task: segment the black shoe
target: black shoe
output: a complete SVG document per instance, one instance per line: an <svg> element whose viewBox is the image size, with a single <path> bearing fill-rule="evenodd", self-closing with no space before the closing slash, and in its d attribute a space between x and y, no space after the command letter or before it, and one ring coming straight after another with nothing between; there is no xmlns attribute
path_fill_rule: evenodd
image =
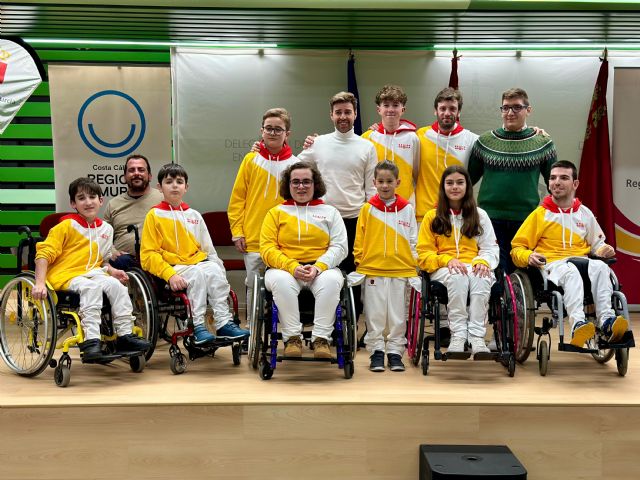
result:
<svg viewBox="0 0 640 480"><path fill-rule="evenodd" d="M370 357L370 370L374 372L381 372L385 370L384 361L384 352L376 350Z"/></svg>
<svg viewBox="0 0 640 480"><path fill-rule="evenodd" d="M117 338L116 344L116 348L117 352L143 352L149 350L151 347L151 343L146 340L145 339L134 334L126 334Z"/></svg>
<svg viewBox="0 0 640 480"><path fill-rule="evenodd" d="M391 371L405 371L405 365L403 364L401 355L392 353L388 353L387 356L388 361L388 365Z"/></svg>
<svg viewBox="0 0 640 480"><path fill-rule="evenodd" d="M103 355L101 347L101 343L99 339L90 339L92 340L87 340L77 345L80 349L82 359L84 362L97 360L103 357Z"/></svg>

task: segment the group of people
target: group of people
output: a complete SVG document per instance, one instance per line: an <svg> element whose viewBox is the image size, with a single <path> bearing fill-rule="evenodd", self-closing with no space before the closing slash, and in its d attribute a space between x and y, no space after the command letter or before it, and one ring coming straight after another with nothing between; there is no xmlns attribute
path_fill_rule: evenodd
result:
<svg viewBox="0 0 640 480"><path fill-rule="evenodd" d="M315 358L331 357L330 341L345 270L354 286L362 284L362 291L355 290L357 316L363 311L367 330L365 341L372 371L385 371L385 353L389 370L403 371L406 324L405 294L420 268L448 287L449 351L463 351L469 343L474 354L489 351L485 342L487 307L495 270L500 264L508 274L515 266L540 268L565 291L567 312L572 322L572 344L581 346L594 334L595 326L584 319L582 278L567 258L592 254L607 257L614 255L592 213L576 199L577 171L572 162L558 161L553 141L545 132L525 124L532 108L526 92L516 87L503 93L500 108L503 126L479 136L461 126L462 94L445 87L434 100L435 123L422 129L402 118L408 98L399 86L385 85L375 97L380 121L362 136L353 133L358 103L352 93L340 92L330 99L330 117L336 129L332 133L306 138L305 149L295 157L287 142L291 129L291 117L284 108L269 109L262 117L261 139L241 162L229 201L228 214L234 245L243 255L246 269L247 313L249 324L254 277L264 270L265 282L279 308L285 357L301 357L303 350L297 298L301 288L309 288L316 297L312 341ZM115 249L110 247L114 229L96 217L102 198L86 178L75 181L70 189L71 206L79 213L63 220L37 248L35 295L45 296L44 280L61 271L69 272L52 286L79 291L87 341L95 339L95 294L90 298L86 290L102 291L105 277L126 282L125 269L137 260L130 235L125 232L127 224L144 224L139 260L144 269L166 281L173 290L186 289L193 306L196 344L205 344L220 336L239 339L250 334L232 323L226 300L230 287L201 215L182 200L188 188L188 174L180 165L166 164L158 174L159 193L150 187L151 169L144 155L129 156L124 170L129 192L111 200L104 216L116 231ZM611 285L606 264L590 259L589 270L599 326L612 342L622 337L628 326L627 318L616 317L611 307ZM131 309L121 294L112 301L123 309L116 326L127 336ZM207 300L215 311L216 335L203 326ZM540 204L538 184L541 175L551 192ZM483 179L476 204L472 185Z"/></svg>

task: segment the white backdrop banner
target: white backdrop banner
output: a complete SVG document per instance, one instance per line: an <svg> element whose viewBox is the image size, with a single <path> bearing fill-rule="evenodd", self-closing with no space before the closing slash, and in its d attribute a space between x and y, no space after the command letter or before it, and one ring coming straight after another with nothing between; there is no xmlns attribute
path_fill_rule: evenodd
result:
<svg viewBox="0 0 640 480"><path fill-rule="evenodd" d="M329 98L338 91L346 90L348 52L342 51L216 50L176 49L172 54L175 159L188 169L191 186L186 198L200 211L226 210L230 193L240 162L259 135L262 114L270 107L285 107L292 115L291 145L295 154L300 151L305 136L311 133L326 133L334 130L329 118ZM501 92L516 85L528 91L533 110L528 123L542 127L554 137L561 158L579 163L585 121L599 64L597 55L586 57L496 55L479 57L470 54L462 57L459 66L460 88L464 96L462 124L478 134L500 125ZM450 55L436 55L432 52L355 51L356 72L360 96L363 128L379 120L375 108L374 96L384 84L393 83L403 87L409 97L405 118L421 126L434 122L433 100L438 91L447 86L451 67Z"/></svg>
<svg viewBox="0 0 640 480"><path fill-rule="evenodd" d="M68 186L71 181L82 176L91 177L102 187L105 202L126 190L123 175L124 162L127 156L134 153L144 154L150 161L154 178L152 182L155 187L155 175L161 165L172 161L170 85L170 68L160 66L96 66L50 65L48 70L50 85L57 211L69 210Z"/></svg>

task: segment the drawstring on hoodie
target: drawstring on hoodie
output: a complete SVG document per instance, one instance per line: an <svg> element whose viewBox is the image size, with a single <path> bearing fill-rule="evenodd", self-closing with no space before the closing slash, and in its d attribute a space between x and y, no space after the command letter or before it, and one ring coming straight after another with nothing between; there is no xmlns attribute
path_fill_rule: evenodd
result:
<svg viewBox="0 0 640 480"><path fill-rule="evenodd" d="M301 241L301 234L300 217L298 209L298 204L294 202L296 209L296 214L298 230L298 242L300 245ZM308 201L305 205L305 224L306 226L305 233L308 233L309 226L308 217L308 209L309 203Z"/></svg>
<svg viewBox="0 0 640 480"><path fill-rule="evenodd" d="M280 171L279 164L276 163L276 175L274 176L271 171L271 163L268 163L268 168L266 168L267 172L267 178L264 190L263 198L267 199L267 193L270 183L270 178L274 177L276 182L275 195L274 199L277 199L279 192L278 186L280 182ZM277 155L274 156L270 154L268 160L272 161L279 162L281 156Z"/></svg>
<svg viewBox="0 0 640 480"><path fill-rule="evenodd" d="M389 207L386 204L383 211L384 215L383 222L385 226L383 236L384 247L383 251L383 255L386 259L387 253L387 225L388 227L387 218L387 212ZM395 237L394 240L394 252L397 256L398 252L398 229L394 228ZM394 206L395 220L394 225L398 226L398 208L397 203L394 199ZM367 215L370 216L371 214L371 209L368 209Z"/></svg>
<svg viewBox="0 0 640 480"><path fill-rule="evenodd" d="M93 232L95 233L94 239L92 239L92 227L95 231L96 227L95 221L92 225L88 225L89 235L89 256L85 270L88 271L92 270L97 265L100 255L100 246L97 240L97 233ZM93 264L90 267L89 265L93 256L92 247L93 240L95 240L97 247L96 258Z"/></svg>
<svg viewBox="0 0 640 480"><path fill-rule="evenodd" d="M180 246L179 247L179 242L177 224L178 218L177 220L176 212L178 209L174 209L172 205L168 204L173 217L174 225L174 230L176 245L176 249L179 250ZM188 230L186 226L185 214L181 204L178 208L181 213L183 218L182 223L184 227Z"/></svg>
<svg viewBox="0 0 640 480"><path fill-rule="evenodd" d="M395 151L393 147L395 143L395 139L397 132L397 130L393 132L393 136L389 139L391 141L387 141L387 132L385 128L383 126L383 132L385 140L384 149L385 147L384 156L385 160L388 160L387 155L387 150L391 150L391 159L390 161L395 164Z"/></svg>
<svg viewBox="0 0 640 480"><path fill-rule="evenodd" d="M569 248L573 247L572 246L573 228L574 224L573 219L573 205L569 210L569 227L570 231L569 238ZM561 214L560 216L562 224L562 235L563 249L566 249L565 230L565 225L563 213L562 209L560 209Z"/></svg>
<svg viewBox="0 0 640 480"><path fill-rule="evenodd" d="M439 142L440 132L438 131L436 135L436 171L439 171ZM448 152L450 139L451 135L450 131L447 136L447 142L445 147L444 162L444 169L448 168L447 161Z"/></svg>

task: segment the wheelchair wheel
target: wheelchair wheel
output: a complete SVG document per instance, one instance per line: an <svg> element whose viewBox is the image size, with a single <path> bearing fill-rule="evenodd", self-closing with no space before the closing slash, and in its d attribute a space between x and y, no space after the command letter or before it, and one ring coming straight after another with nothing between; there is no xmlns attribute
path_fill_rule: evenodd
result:
<svg viewBox="0 0 640 480"><path fill-rule="evenodd" d="M424 334L424 318L421 314L421 295L412 288L411 291L407 323L407 350L408 356L413 365L416 366L419 364Z"/></svg>
<svg viewBox="0 0 640 480"><path fill-rule="evenodd" d="M348 351L348 356L345 356L345 361L354 360L357 352L357 344L358 340L357 335L357 319L355 313L355 301L354 301L352 289L346 286L346 278L345 280L345 285L342 290L341 297L341 304L343 312L343 319L344 333L343 338L345 355ZM352 378L350 377L346 377L346 370L345 373L345 378Z"/></svg>
<svg viewBox="0 0 640 480"><path fill-rule="evenodd" d="M354 371L354 365L353 361L345 361L344 368L344 375L345 379L350 379L353 377Z"/></svg>
<svg viewBox="0 0 640 480"><path fill-rule="evenodd" d="M54 380L56 385L63 388L68 386L70 382L71 374L70 370L68 366L63 364L58 364L54 371Z"/></svg>
<svg viewBox="0 0 640 480"><path fill-rule="evenodd" d="M237 343L232 345L232 354L233 366L237 366L241 364L241 344Z"/></svg>
<svg viewBox="0 0 640 480"><path fill-rule="evenodd" d="M9 368L19 375L30 377L37 376L49 365L55 349L57 337L57 320L52 292L42 301L34 300L31 292L35 285L35 275L31 272L25 272L10 280L2 291L0 302L0 355Z"/></svg>
<svg viewBox="0 0 640 480"><path fill-rule="evenodd" d="M145 360L149 360L153 354L157 341L159 332L157 312L157 303L152 289L149 285L146 279L146 274L137 268L133 268L127 273L129 277L128 289L133 308L133 314L135 318L134 326L139 328L142 332L142 337L151 342L151 348L145 353Z"/></svg>
<svg viewBox="0 0 640 480"><path fill-rule="evenodd" d="M530 280L523 270L517 270L509 276L513 289L513 295L515 300L518 331L518 342L515 349L516 359L519 363L524 363L532 350L534 336L535 320L535 310L533 294L533 290Z"/></svg>
<svg viewBox="0 0 640 480"><path fill-rule="evenodd" d="M512 354L509 356L507 368L509 377L514 377L516 368L516 363L515 356Z"/></svg>
<svg viewBox="0 0 640 480"><path fill-rule="evenodd" d="M609 362L613 358L615 354L615 349L599 349L596 339L592 338L587 341L587 348L597 351L591 353L592 356L598 363L603 364Z"/></svg>
<svg viewBox="0 0 640 480"><path fill-rule="evenodd" d="M615 352L616 364L619 375L624 377L626 375L628 368L628 362L629 348L622 348L620 349L616 349Z"/></svg>
<svg viewBox="0 0 640 480"><path fill-rule="evenodd" d="M424 376L428 375L429 365L429 352L425 351L423 356L422 357L421 361L422 373Z"/></svg>
<svg viewBox="0 0 640 480"><path fill-rule="evenodd" d="M273 374L273 370L270 365L269 362L265 361L261 361L259 365L259 372L260 378L264 380L268 380L272 378Z"/></svg>
<svg viewBox="0 0 640 480"><path fill-rule="evenodd" d="M181 374L185 372L187 367L186 357L181 353L177 353L170 358L170 368L173 374L177 375Z"/></svg>
<svg viewBox="0 0 640 480"><path fill-rule="evenodd" d="M249 340L249 347L248 356L253 370L258 369L259 360L262 352L263 332L265 317L265 294L264 279L257 275L254 278L253 301L253 311L251 317L251 323L250 328L251 336Z"/></svg>
<svg viewBox="0 0 640 480"><path fill-rule="evenodd" d="M538 350L539 372L541 376L546 376L548 371L549 351L549 346L545 340L541 340L539 343Z"/></svg>
<svg viewBox="0 0 640 480"><path fill-rule="evenodd" d="M145 355L137 355L129 358L129 362L130 368L134 373L141 373L144 369L146 365L146 359Z"/></svg>

